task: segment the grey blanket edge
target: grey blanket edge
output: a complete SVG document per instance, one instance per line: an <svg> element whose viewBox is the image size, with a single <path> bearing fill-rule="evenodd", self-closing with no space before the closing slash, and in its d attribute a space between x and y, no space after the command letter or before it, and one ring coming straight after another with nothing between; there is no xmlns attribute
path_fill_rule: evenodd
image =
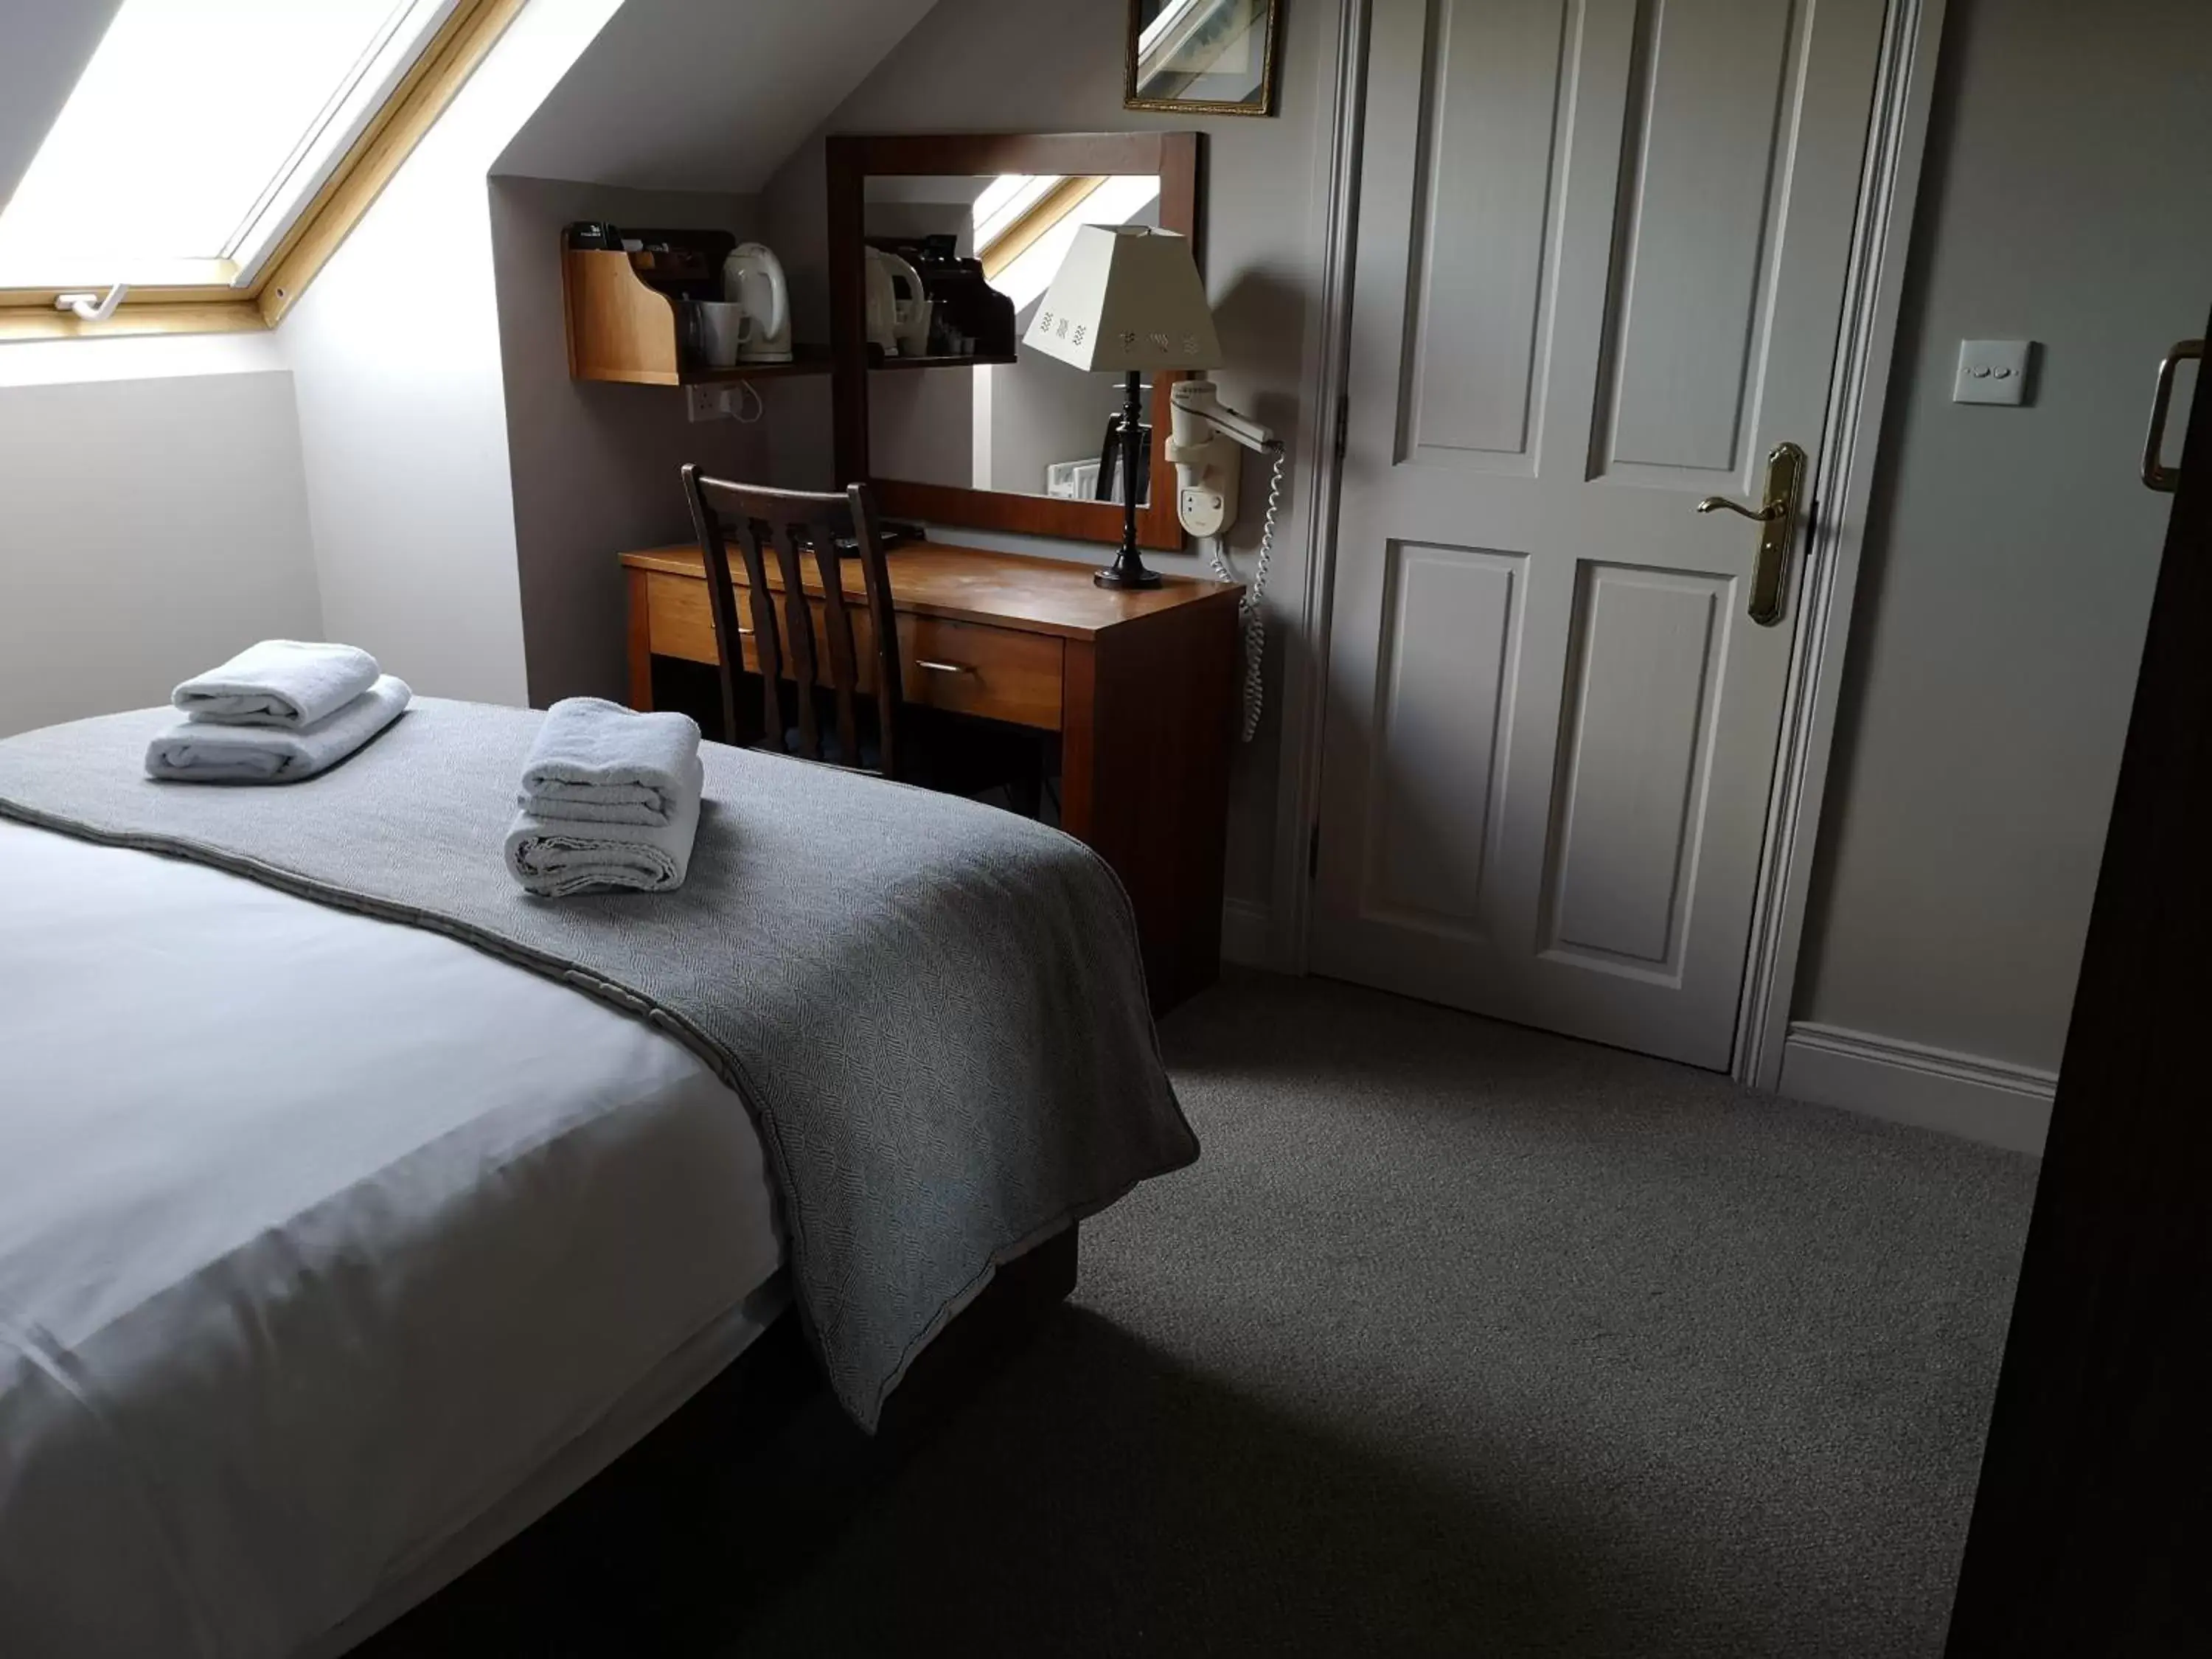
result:
<svg viewBox="0 0 2212 1659"><path fill-rule="evenodd" d="M759 1096L738 1057L686 1016L653 996L573 958L530 946L459 918L362 892L234 850L160 831L109 828L0 795L0 817L90 842L153 854L210 867L311 902L372 918L432 932L592 996L659 1030L700 1058L743 1101L765 1145L789 1227L795 1277L803 1282L811 1253L791 1172L793 1164L772 1115L760 1109ZM1052 1216L1018 1237L1000 1242L971 1278L945 1298L865 1401L833 1390L862 1428L872 1433L884 1404L929 1344L986 1288L999 1269L1063 1229L1108 1209L1144 1182L1188 1166L1198 1157L1197 1139L1170 1087L1164 1091L1185 1147L1094 1189L1073 1195ZM1113 911L1142 994L1143 972L1133 915L1118 878L1093 850L1084 847L1082 854L1103 873L1114 892ZM811 1346L824 1352L827 1345L804 1293L793 1298ZM1156 1028L1150 1030L1151 1060L1164 1072Z"/></svg>

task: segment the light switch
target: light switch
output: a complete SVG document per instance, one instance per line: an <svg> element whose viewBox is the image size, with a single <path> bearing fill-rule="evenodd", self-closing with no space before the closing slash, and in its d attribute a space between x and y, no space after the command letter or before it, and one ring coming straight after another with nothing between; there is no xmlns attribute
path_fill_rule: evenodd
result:
<svg viewBox="0 0 2212 1659"><path fill-rule="evenodd" d="M1953 400L1957 403L2004 404L2025 404L2032 341L1961 341Z"/></svg>

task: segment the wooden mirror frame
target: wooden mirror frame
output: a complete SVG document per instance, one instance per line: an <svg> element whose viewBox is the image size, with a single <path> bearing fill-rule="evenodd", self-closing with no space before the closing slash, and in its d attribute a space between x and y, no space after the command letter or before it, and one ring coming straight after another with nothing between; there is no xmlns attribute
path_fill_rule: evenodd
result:
<svg viewBox="0 0 2212 1659"><path fill-rule="evenodd" d="M884 514L942 524L1115 544L1121 541L1124 511L1120 504L1018 494L872 477L871 470L864 273L865 180L871 176L1156 174L1161 179L1160 227L1187 235L1204 270L1198 199L1202 136L1196 132L869 136L830 137L826 145L833 413L836 476L841 484L866 481ZM1151 502L1139 513L1139 544L1151 550L1180 551L1183 541L1164 453L1170 428L1170 387L1181 374L1156 374L1152 395L1152 462ZM1108 380L1102 376L1101 429L1107 410Z"/></svg>

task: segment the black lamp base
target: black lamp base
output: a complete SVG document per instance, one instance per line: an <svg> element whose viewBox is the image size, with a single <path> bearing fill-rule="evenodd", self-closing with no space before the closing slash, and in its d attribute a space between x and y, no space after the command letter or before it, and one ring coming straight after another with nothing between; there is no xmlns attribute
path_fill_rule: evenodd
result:
<svg viewBox="0 0 2212 1659"><path fill-rule="evenodd" d="M1095 572L1093 579L1096 585L1107 589L1148 589L1161 586L1163 576L1132 558L1126 564L1120 559L1113 565L1103 568Z"/></svg>
<svg viewBox="0 0 2212 1659"><path fill-rule="evenodd" d="M1148 497L1151 457L1143 442L1141 376L1133 369L1126 374L1124 408L1109 424L1100 472L1101 496L1105 497L1107 483L1113 477L1117 447L1124 516L1123 536L1114 562L1094 574L1095 585L1109 589L1149 589L1162 586L1162 575L1144 567L1137 544L1139 502Z"/></svg>

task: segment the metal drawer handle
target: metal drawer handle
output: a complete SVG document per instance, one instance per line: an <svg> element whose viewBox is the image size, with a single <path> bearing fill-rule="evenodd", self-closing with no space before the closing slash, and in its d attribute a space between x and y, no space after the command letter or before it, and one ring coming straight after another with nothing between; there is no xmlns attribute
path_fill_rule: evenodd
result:
<svg viewBox="0 0 2212 1659"><path fill-rule="evenodd" d="M2182 361L2201 361L2205 354L2205 340L2182 340L2172 346L2160 365L2142 464L2142 480L2147 488L2160 493L2173 493L2179 489L2181 468L2166 466L2162 460L2166 425L2176 368Z"/></svg>
<svg viewBox="0 0 2212 1659"><path fill-rule="evenodd" d="M915 665L919 669L937 672L952 674L973 674L977 671L972 666L968 665L917 659Z"/></svg>

